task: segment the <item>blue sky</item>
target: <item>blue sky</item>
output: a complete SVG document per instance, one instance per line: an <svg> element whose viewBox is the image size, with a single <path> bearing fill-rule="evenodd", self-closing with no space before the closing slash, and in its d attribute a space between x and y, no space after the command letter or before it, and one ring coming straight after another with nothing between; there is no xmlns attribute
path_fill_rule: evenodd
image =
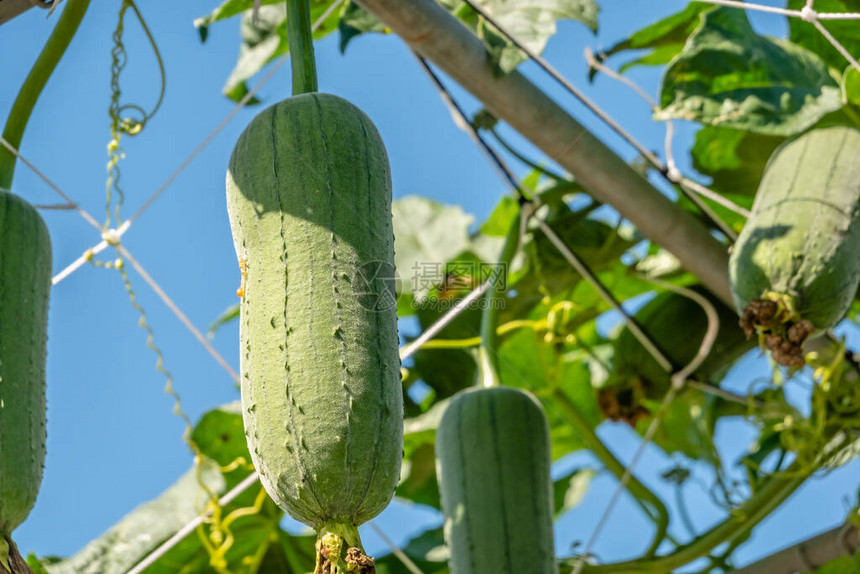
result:
<svg viewBox="0 0 860 574"><path fill-rule="evenodd" d="M184 424L171 412L172 405L119 278L116 272L86 266L52 290L48 370L48 457L39 501L27 522L15 534L22 551L64 555L73 553L140 503L157 495L188 467L192 459L181 439ZM339 53L335 34L316 45L321 90L343 96L362 108L375 121L389 150L396 198L416 194L459 205L482 220L506 190L467 136L455 128L437 95L401 40L374 35L354 40L345 56ZM224 176L228 158L238 134L258 110L242 110L125 236L124 244L197 326L204 329L234 299L239 279L224 203ZM215 0L142 4L142 9L165 57L168 91L162 108L140 137L123 141L127 157L121 164L128 216L157 188L233 107L219 91L236 58L239 24L230 22L213 25L207 44L200 44L191 21L215 8ZM39 101L21 148L22 153L99 220L103 218L111 38L120 2L94 2L79 33ZM606 77L588 86L582 54L584 47L606 47L641 26L686 4L678 0L643 2L603 0L600 35L594 37L580 24L564 21L545 56L651 149L662 149L663 127L651 122L646 104ZM133 271L131 276L182 399L183 409L195 419L208 409L239 397L233 383ZM813 480L759 528L737 555L747 560L839 523L857 492L858 461L824 478ZM54 23L43 11L34 10L0 27L1 117L5 117L17 89ZM594 550L605 560L632 557L645 545L652 529L627 499L622 499ZM127 40L129 63L123 85L124 99L149 107L157 95L157 76L150 50L136 26L130 23ZM73 211L48 211L43 213L52 234L56 272L100 239ZM614 487L614 480L602 475L595 479L583 504L558 523L557 540L560 551L590 535ZM632 160L634 152L528 63L521 69L625 157ZM396 541L439 521L435 514L396 503L376 521ZM754 434L739 420L721 426L718 441L729 462L746 449ZM59 202L51 190L23 166L18 167L13 191L38 204ZM673 462L650 448L639 472L645 482L672 499L659 477ZM742 392L750 380L767 374L766 362L751 355L736 367L727 383ZM599 433L628 461L638 443L627 428L606 423ZM702 530L721 516L700 490L689 488L693 520ZM290 94L289 66L284 66L260 94L270 104ZM221 331L212 343L234 366L238 364L237 332L234 325ZM694 126L681 126L675 148L682 169ZM660 78L651 70L634 70L630 76L653 94ZM778 35L785 28L779 17L758 15L753 21L763 30ZM368 529L363 535L371 553L382 549L380 540ZM562 467L591 463L587 454L563 460ZM476 103L457 91L472 111Z"/></svg>

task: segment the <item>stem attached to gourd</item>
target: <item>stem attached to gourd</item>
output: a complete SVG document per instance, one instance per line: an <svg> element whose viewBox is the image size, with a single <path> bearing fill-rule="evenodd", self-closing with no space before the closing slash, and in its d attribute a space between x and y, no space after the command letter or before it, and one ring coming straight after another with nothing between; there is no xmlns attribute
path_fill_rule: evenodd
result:
<svg viewBox="0 0 860 574"><path fill-rule="evenodd" d="M75 34L91 0L67 0L64 8L49 38L18 92L5 124L2 136L13 148L19 147L31 113L40 94ZM16 160L16 156L5 147L0 147L0 188L11 189Z"/></svg>
<svg viewBox="0 0 860 574"><path fill-rule="evenodd" d="M292 94L296 95L318 91L318 87L311 22L310 0L287 0L287 37L292 69Z"/></svg>
<svg viewBox="0 0 860 574"><path fill-rule="evenodd" d="M348 525L332 523L328 523L319 528L316 544L316 562L314 574L321 574L326 571L335 574L345 574L348 568L345 558L348 548L356 548L363 552L363 549L357 528L353 525ZM329 569L324 569L325 563L329 563ZM356 573L361 571L356 568L352 568Z"/></svg>

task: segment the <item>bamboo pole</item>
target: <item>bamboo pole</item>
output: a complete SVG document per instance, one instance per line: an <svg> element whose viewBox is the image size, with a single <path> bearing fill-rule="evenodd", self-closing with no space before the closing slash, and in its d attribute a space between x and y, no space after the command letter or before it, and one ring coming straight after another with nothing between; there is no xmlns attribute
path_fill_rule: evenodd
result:
<svg viewBox="0 0 860 574"><path fill-rule="evenodd" d="M414 50L432 62L485 104L492 113L506 122L571 173L598 200L610 204L650 239L670 251L716 295L726 303L731 304L727 268L728 252L693 215L685 211L666 197L533 83L516 71L506 75L496 75L491 67L483 44L468 28L432 0L356 0L359 4L377 17Z"/></svg>
<svg viewBox="0 0 860 574"><path fill-rule="evenodd" d="M860 551L860 536L855 526L843 525L786 548L739 569L735 570L733 574L792 574L814 570L829 562L842 556L850 556Z"/></svg>

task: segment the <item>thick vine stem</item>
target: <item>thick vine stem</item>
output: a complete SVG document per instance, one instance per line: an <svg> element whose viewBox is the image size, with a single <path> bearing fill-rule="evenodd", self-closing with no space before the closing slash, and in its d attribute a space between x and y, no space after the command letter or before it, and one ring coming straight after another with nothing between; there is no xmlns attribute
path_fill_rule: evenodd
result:
<svg viewBox="0 0 860 574"><path fill-rule="evenodd" d="M32 111L44 87L74 36L91 0L67 0L56 25L35 63L20 88L6 121L2 136L12 147L18 149ZM0 147L0 188L11 189L15 166L16 158L8 149Z"/></svg>
<svg viewBox="0 0 860 574"><path fill-rule="evenodd" d="M347 524L328 523L319 528L316 544L316 562L313 574L344 574L348 572L356 574L371 574L375 573L374 559L365 555L356 525Z"/></svg>
<svg viewBox="0 0 860 574"><path fill-rule="evenodd" d="M478 350L478 360L482 387L494 387L499 385L497 343L498 335L497 331L500 303L504 301L504 294L501 289L505 284L508 271L512 261L518 250L520 241L521 214L517 213L511 222L505 241L498 268L493 270L492 284L484 297L486 306L482 312L480 332L481 340Z"/></svg>
<svg viewBox="0 0 860 574"><path fill-rule="evenodd" d="M785 501L817 468L800 468L799 463L795 463L777 477L770 477L744 505L732 512L730 516L700 537L670 554L648 560L636 560L598 565L587 565L581 570L585 574L640 574L644 573L661 574L671 571L706 555L720 545L745 534Z"/></svg>
<svg viewBox="0 0 860 574"><path fill-rule="evenodd" d="M28 564L20 554L14 542L7 535L0 537L0 574L33 574Z"/></svg>
<svg viewBox="0 0 860 574"><path fill-rule="evenodd" d="M287 38L291 62L292 74L292 94L296 95L318 91L318 87L311 22L310 0L287 0Z"/></svg>

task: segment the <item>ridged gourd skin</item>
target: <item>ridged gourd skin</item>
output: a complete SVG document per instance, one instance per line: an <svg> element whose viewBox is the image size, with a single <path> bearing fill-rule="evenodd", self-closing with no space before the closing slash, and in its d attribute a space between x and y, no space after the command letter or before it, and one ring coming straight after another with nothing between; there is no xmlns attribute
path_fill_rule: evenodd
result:
<svg viewBox="0 0 860 574"><path fill-rule="evenodd" d="M733 248L729 266L730 279L736 308L741 314L753 300L761 298L768 292L790 296L797 318L808 320L817 331L833 327L846 313L856 293L860 279L860 205L860 130L840 126L813 130L781 146L770 159L756 196L751 215Z"/></svg>
<svg viewBox="0 0 860 574"><path fill-rule="evenodd" d="M452 398L440 422L436 437L437 468L444 519L444 535L450 551L449 565L452 574L549 574L558 572L554 550L553 527L553 494L550 474L551 454L548 422L539 402L528 392L506 387L466 389Z"/></svg>
<svg viewBox="0 0 860 574"><path fill-rule="evenodd" d="M42 478L45 455L46 427L46 355L48 308L51 279L51 245L47 227L38 212L22 198L0 188L0 535L8 537L26 518L35 503Z"/></svg>
<svg viewBox="0 0 860 574"><path fill-rule="evenodd" d="M241 390L244 422L249 449L266 491L290 516L318 529L338 524L350 530L381 512L391 500L399 479L403 445L402 400L396 311L385 271L394 267L390 172L384 146L370 119L355 106L336 96L314 93L291 97L261 112L242 133L234 149L227 174L227 203L237 256L246 263L240 330ZM383 262L383 272L374 277L375 262Z"/></svg>

